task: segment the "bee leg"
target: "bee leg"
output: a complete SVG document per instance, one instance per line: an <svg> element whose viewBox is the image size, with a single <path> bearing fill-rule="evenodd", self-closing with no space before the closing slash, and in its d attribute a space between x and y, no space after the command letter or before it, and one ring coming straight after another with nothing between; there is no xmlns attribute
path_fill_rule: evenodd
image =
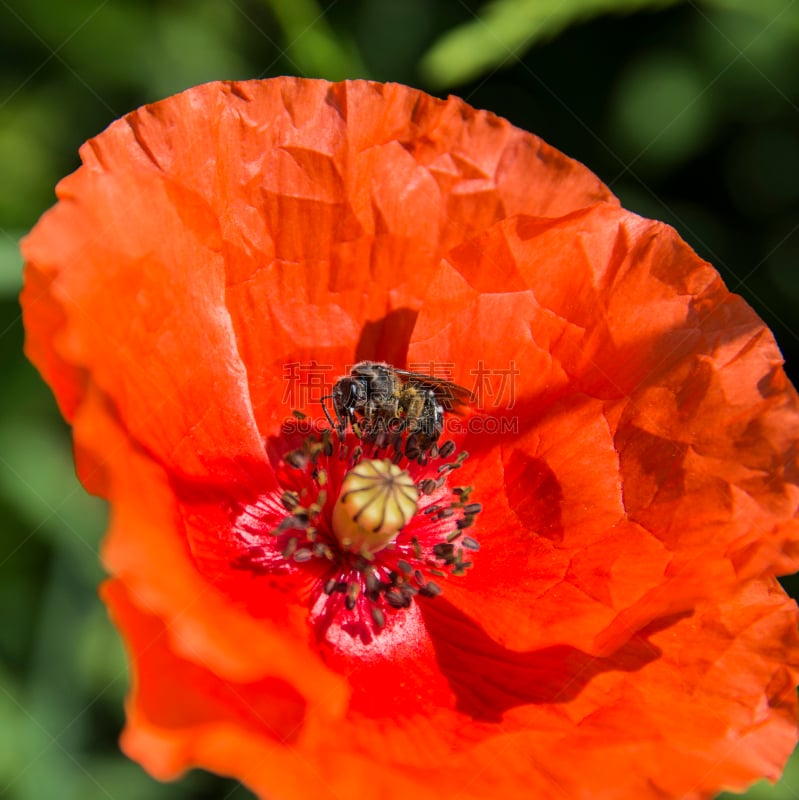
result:
<svg viewBox="0 0 799 800"><path fill-rule="evenodd" d="M325 415L332 429L340 427L340 420L338 417L338 411L336 410L337 419L339 419L339 423L337 426L334 422L330 414L325 402L328 399L333 399L333 395L328 395L320 398L320 402L322 406Z"/></svg>
<svg viewBox="0 0 799 800"><path fill-rule="evenodd" d="M423 449L428 450L436 443L443 432L445 416L444 407L439 401L434 392L430 391L427 395L420 419L420 427L423 440Z"/></svg>
<svg viewBox="0 0 799 800"><path fill-rule="evenodd" d="M355 413L354 408L351 407L346 410L346 414L338 419L340 423L339 428L340 435L343 436L346 431L348 423L350 425L358 438L362 438L361 432Z"/></svg>

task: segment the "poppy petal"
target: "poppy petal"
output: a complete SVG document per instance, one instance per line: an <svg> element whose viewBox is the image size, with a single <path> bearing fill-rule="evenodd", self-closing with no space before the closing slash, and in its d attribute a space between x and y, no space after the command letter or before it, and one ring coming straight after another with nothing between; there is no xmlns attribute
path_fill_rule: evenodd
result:
<svg viewBox="0 0 799 800"><path fill-rule="evenodd" d="M799 430L799 402L782 371L780 353L764 324L667 226L644 220L612 205L599 204L555 220L520 218L504 221L449 254L431 284L415 328L409 352L413 360L432 359L457 365L456 380L479 389L472 376L515 369L514 396L485 396L487 409L471 421L464 447L475 455L458 475L491 503L480 523L490 531L480 537L485 556L474 566L468 584L452 584L447 596L498 640L515 649L591 641L594 652L607 653L657 617L688 609L713 586L716 593L753 574L793 572L799 567L799 524L794 516L799 500L793 453ZM488 422L516 424L514 437L491 435ZM493 285L512 288L501 293L488 286L499 268L505 276Z"/></svg>
<svg viewBox="0 0 799 800"><path fill-rule="evenodd" d="M159 617L167 627L171 649L185 657L202 663L222 677L242 682L273 678L288 683L318 712L334 717L342 712L349 691L341 679L329 671L307 645L306 608L292 607L284 592L277 593L273 601L280 620L254 619L247 611L232 604L226 595L209 586L188 549L185 523L175 493L165 470L134 445L119 426L105 398L94 388L88 390L74 422L78 471L86 484L101 489L112 505L111 523L103 548L103 561L110 573L125 583L127 597L147 614Z"/></svg>
<svg viewBox="0 0 799 800"><path fill-rule="evenodd" d="M169 201L163 175L140 146L126 148L124 159L117 152L129 126L119 123L81 151L86 166L59 184L61 201L23 243L28 278L22 299L30 354L53 353L41 366L46 378L63 389L61 403L70 420L78 411L87 374L106 394L129 433L155 457L177 471L200 477L212 474L207 460L214 460L214 476L223 456L233 477L241 474L234 461L265 458L246 390L246 370L239 355L225 302L225 275L222 259L211 241L200 241L187 226L179 208Z"/></svg>
<svg viewBox="0 0 799 800"><path fill-rule="evenodd" d="M64 363L88 370L114 400L134 435L161 458L202 459L206 449L237 444L233 457L260 457L254 421L266 432L284 415L285 365L313 360L344 366L359 345L362 356L401 360L428 273L451 245L512 213L556 213L613 197L593 174L536 138L458 100L439 101L406 87L357 81L338 85L289 78L278 81L208 84L130 114L81 149L84 167L59 185L60 204L46 216L22 246L30 269L25 298L29 353L52 382L70 383L69 418L79 400L79 380ZM56 331L43 320L69 317L58 329L60 361L55 365L46 342ZM204 470L200 464L180 464L189 474ZM539 181L540 191L527 192L530 179ZM364 321L373 321L373 332L364 338ZM63 269L80 262L81 270Z"/></svg>
<svg viewBox="0 0 799 800"><path fill-rule="evenodd" d="M202 665L172 651L163 625L131 603L122 583L107 585L104 594L127 638L136 671L123 747L156 775L167 779L196 764L237 776L263 796L279 790L285 798L326 797L368 792L370 786L391 786L385 797L404 797L410 791L422 798L458 795L476 800L500 789L503 794L578 797L710 797L720 784L737 790L761 775L777 777L795 741L796 699L794 689L799 661L796 608L774 583L754 582L723 604L706 604L691 615L664 621L640 632L624 647L604 660L559 649L524 656L475 646L458 626L473 624L432 603L425 618L437 645L439 663L452 684L437 688L438 702L419 717L408 704L402 713L369 684L367 663L354 670L353 684L364 678L364 690L346 717L319 730L317 739L296 733L304 705L290 687L274 679L253 683L222 681ZM581 770L574 771L574 753L580 753ZM630 709L635 708L636 725L630 725ZM275 746L281 735L291 746Z"/></svg>

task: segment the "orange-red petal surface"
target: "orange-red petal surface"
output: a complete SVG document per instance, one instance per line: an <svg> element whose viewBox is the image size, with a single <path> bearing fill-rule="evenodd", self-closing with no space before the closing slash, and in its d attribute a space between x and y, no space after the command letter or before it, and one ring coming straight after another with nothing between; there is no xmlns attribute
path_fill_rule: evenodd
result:
<svg viewBox="0 0 799 800"><path fill-rule="evenodd" d="M701 798L778 774L796 740L797 613L773 577L799 568L796 394L785 378L774 339L753 312L667 227L626 213L595 175L534 137L453 97L443 102L403 86L285 79L205 85L132 113L82 148L83 167L58 186L59 201L24 242L26 346L74 427L78 471L86 487L112 501L112 520L103 559L112 577L102 592L128 644L135 675L122 746L158 778L170 778L195 765L240 778L262 797L439 797ZM473 486L480 551L464 577L442 579L443 597L420 597L372 639L354 637L340 627L323 637L308 624L312 576L243 569L233 561L234 509L281 491L277 462L297 441L280 428L294 407L320 417L319 396L294 383L299 369L315 368L329 386L350 365L364 359L438 366L477 395L473 416L448 416L448 433L471 455L450 481Z"/></svg>
<svg viewBox="0 0 799 800"><path fill-rule="evenodd" d="M591 798L709 797L719 788L740 789L759 776L776 778L795 741L797 643L795 607L775 585L751 586L721 604L704 604L692 615L644 630L605 660L567 648L518 655L484 642L485 634L442 606L432 606L426 620L440 668L452 687L432 705L381 706L379 691L355 699L347 714L313 737L302 736L302 700L291 687L275 679L249 683L228 681L172 650L164 626L129 602L125 588L117 582L105 588L116 621L127 631L136 680L122 746L158 776L166 779L197 763L240 778L263 795L284 798L318 797L331 798L374 792L379 796L462 797L474 800L492 795ZM401 658L384 672L384 679L400 680L413 666ZM367 671L381 667L365 663L350 675L356 688Z"/></svg>
<svg viewBox="0 0 799 800"><path fill-rule="evenodd" d="M602 654L657 617L688 609L713 586L716 592L751 575L794 572L799 566L795 445L799 431L796 396L780 369L780 356L773 339L750 308L724 288L717 274L663 225L643 220L615 206L599 204L558 220L518 217L500 224L450 253L432 282L409 348L414 360L436 359L458 364L462 381L478 368L478 358L497 371L516 367L512 407L496 392L486 413L515 424L515 437L472 434L464 446L479 456L464 467L467 480L493 497L481 542L488 557L479 559L468 583L454 586L449 596L507 646L522 649L554 643L577 643ZM507 279L492 289L487 278L496 269L504 269Z"/></svg>

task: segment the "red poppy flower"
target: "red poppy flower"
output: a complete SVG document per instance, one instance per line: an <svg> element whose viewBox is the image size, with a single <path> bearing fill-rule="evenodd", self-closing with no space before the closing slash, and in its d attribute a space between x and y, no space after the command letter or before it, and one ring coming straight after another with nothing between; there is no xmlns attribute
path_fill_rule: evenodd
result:
<svg viewBox="0 0 799 800"><path fill-rule="evenodd" d="M111 576L102 593L128 644L134 677L122 747L158 778L169 778L194 765L231 775L268 797L700 797L778 775L796 739L797 611L774 579L799 567L796 395L784 375L775 341L756 315L666 226L628 214L593 174L531 135L453 98L443 102L402 86L286 79L205 85L132 113L82 148L83 166L58 186L59 201L25 241L27 349L74 427L78 472L86 488L111 500L112 519L103 557ZM323 403L342 436L305 428L292 409L325 421L318 395L363 359L445 376L476 395L471 416L444 411L444 433L433 446L443 393L435 383L405 385L367 408L350 383ZM372 483L388 498L367 526L356 494ZM369 427L381 415L405 427L390 437ZM410 423L434 424L420 442Z"/></svg>

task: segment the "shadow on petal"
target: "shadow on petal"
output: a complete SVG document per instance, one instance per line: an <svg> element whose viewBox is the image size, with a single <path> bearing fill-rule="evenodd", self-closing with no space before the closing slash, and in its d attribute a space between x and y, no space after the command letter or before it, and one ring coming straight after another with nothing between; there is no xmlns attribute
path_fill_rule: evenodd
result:
<svg viewBox="0 0 799 800"><path fill-rule="evenodd" d="M434 648L439 668L456 696L458 710L477 720L495 723L501 721L503 713L521 705L566 703L574 699L595 676L608 671L635 672L660 657L661 651L649 642L647 637L674 624L692 613L674 614L654 621L608 657L598 658L571 646L553 646L530 652L518 652L507 649L489 637L482 628L441 597L434 602L422 604L422 611Z"/></svg>
<svg viewBox="0 0 799 800"><path fill-rule="evenodd" d="M365 322L356 346L355 363L364 360L382 360L398 367L405 366L409 342L419 312L407 307L400 307L389 312L377 320Z"/></svg>
<svg viewBox="0 0 799 800"><path fill-rule="evenodd" d="M555 542L562 542L564 532L561 510L563 499L563 491L557 476L544 459L529 455L517 449L512 451L505 464L505 479L508 501L522 524L537 534Z"/></svg>

